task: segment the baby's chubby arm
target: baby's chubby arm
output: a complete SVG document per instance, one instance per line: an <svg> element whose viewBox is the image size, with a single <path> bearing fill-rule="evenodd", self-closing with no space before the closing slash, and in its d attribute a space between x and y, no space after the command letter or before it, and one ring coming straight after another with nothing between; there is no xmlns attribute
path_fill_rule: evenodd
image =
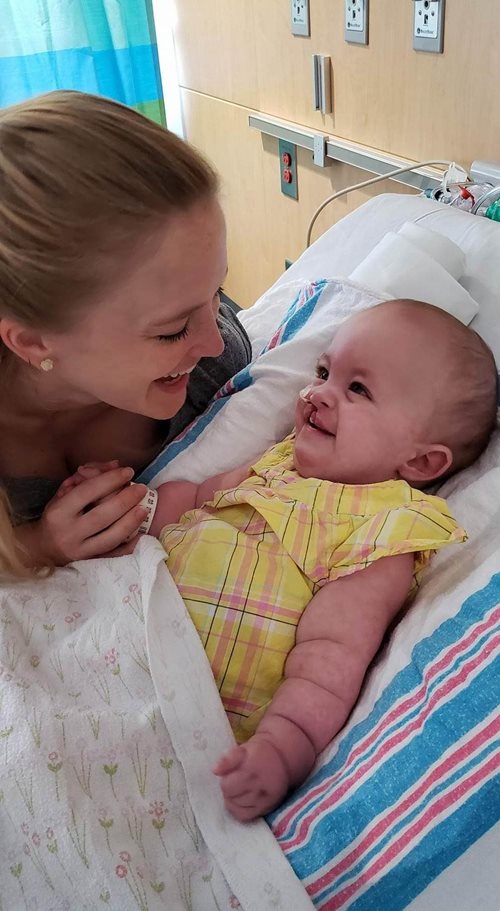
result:
<svg viewBox="0 0 500 911"><path fill-rule="evenodd" d="M156 510L150 530L151 535L158 537L163 527L168 524L175 524L185 512L201 506L212 499L216 491L230 489L236 486L250 474L250 466L248 464L212 477L198 485L188 481L168 481L157 488L158 500Z"/></svg>
<svg viewBox="0 0 500 911"><path fill-rule="evenodd" d="M289 789L301 783L312 768L318 755L344 724L357 698L367 669L380 645L387 627L403 605L411 585L414 562L413 553L383 558L365 569L327 584L311 599L297 628L296 644L286 661L284 679L254 735L246 744L235 748L223 757L214 770L220 778L226 806L238 819L245 821L268 812L279 804Z"/></svg>

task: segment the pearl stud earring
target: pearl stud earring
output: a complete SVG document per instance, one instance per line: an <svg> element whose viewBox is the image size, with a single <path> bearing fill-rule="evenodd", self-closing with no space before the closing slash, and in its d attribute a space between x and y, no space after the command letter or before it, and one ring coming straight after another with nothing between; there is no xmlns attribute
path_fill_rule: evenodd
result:
<svg viewBox="0 0 500 911"><path fill-rule="evenodd" d="M52 370L54 366L54 361L50 358L46 358L41 361L40 365L40 369L45 372L48 372Z"/></svg>

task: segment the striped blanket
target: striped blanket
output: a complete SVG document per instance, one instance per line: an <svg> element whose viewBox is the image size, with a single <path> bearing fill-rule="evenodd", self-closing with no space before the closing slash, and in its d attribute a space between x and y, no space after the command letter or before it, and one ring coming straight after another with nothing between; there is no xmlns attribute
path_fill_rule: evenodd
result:
<svg viewBox="0 0 500 911"><path fill-rule="evenodd" d="M483 587L467 596L456 613L415 646L409 663L390 682L366 718L346 731L337 747L328 751L315 775L290 802L272 817L272 828L295 871L299 875L318 909L402 909L499 819L500 720L498 710L500 691L500 573L496 572ZM499 567L496 558L491 559L486 574Z"/></svg>

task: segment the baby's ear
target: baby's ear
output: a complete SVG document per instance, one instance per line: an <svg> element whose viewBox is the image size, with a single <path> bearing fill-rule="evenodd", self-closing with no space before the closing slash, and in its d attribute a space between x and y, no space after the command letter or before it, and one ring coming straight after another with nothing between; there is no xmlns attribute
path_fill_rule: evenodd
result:
<svg viewBox="0 0 500 911"><path fill-rule="evenodd" d="M453 456L449 447L439 444L431 444L417 455L399 467L398 472L400 478L417 487L424 486L432 481L437 479L446 473L451 466L453 461Z"/></svg>

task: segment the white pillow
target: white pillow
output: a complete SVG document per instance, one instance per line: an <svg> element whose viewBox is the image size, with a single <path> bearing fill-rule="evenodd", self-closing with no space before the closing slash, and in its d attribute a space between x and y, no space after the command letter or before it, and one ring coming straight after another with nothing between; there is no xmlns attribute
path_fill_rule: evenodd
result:
<svg viewBox="0 0 500 911"><path fill-rule="evenodd" d="M317 277L349 276L388 231L399 232L405 222L411 222L427 228L451 240L462 250L465 257L465 270L460 280L461 284L479 305L479 312L471 326L488 342L500 366L500 224L419 196L383 194L370 200L348 215L323 234L276 282L272 290L292 280L310 281ZM251 335L253 322L245 325ZM245 313L252 314L253 307ZM260 320L266 317L261 313Z"/></svg>

